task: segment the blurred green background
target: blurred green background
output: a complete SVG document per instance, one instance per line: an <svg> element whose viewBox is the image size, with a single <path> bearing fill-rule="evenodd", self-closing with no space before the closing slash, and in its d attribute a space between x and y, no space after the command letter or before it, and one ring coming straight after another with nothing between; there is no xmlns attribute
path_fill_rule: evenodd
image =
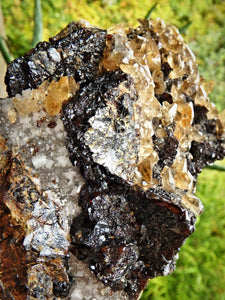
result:
<svg viewBox="0 0 225 300"><path fill-rule="evenodd" d="M199 176L197 188L197 195L202 201L206 210L198 220L196 232L189 238L181 250L176 270L171 276L156 278L150 282L148 287L142 295L142 300L170 300L225 300L225 172L221 172L207 169ZM159 17L176 26L182 30L184 38L196 55L200 73L207 80L215 80L215 86L210 95L211 101L215 103L220 112L225 108L225 99L224 95L225 87L225 1L219 0L187 0L183 1L173 0L160 0L151 15L152 19ZM92 24L106 29L118 23L134 26L138 25L137 18L144 18L149 10L156 2L144 0L110 0L94 1L88 0L84 1L74 0L44 0L42 4L43 28L43 40L47 40L51 36L56 34L71 21L85 19ZM14 57L21 56L32 47L34 20L33 15L34 1L26 0L2 0L2 10L4 15L8 46ZM218 164L225 165L225 160Z"/></svg>

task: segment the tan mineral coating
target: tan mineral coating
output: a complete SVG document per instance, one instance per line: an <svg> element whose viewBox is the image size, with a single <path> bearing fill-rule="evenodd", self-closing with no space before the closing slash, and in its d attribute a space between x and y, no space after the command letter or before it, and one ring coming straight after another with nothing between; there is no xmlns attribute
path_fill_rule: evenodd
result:
<svg viewBox="0 0 225 300"><path fill-rule="evenodd" d="M72 77L69 78L65 76L59 79L59 81L54 81L54 80L49 83L48 81L44 81L38 88L33 90L29 89L23 91L22 95L18 94L12 98L13 103L13 107L9 110L8 115L9 119L11 123L16 123L16 111L22 116L26 116L32 113L37 112L44 108L49 115L52 116L59 114L63 103L69 100L76 92L79 88L79 86Z"/></svg>

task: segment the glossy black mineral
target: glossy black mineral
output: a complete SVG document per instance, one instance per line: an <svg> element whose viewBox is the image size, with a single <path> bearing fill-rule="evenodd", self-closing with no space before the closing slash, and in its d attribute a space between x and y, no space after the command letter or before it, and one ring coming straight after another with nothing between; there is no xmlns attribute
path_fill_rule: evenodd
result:
<svg viewBox="0 0 225 300"><path fill-rule="evenodd" d="M118 96L118 86L125 81L128 89L132 89L133 82L129 76L118 70L113 72L108 72L95 78L95 81L83 86L69 103L63 107L63 122L68 135L68 147L73 164L79 166L82 176L87 180L80 193L79 204L83 211L73 222L71 227L72 251L81 259L87 262L90 268L103 283L110 286L114 290L123 289L132 297L136 298L146 284L147 280L156 276L169 274L175 267L174 258L185 240L194 231L195 216L190 212L174 204L175 194L167 192L161 188L157 189L148 189L147 193L137 187L133 187L120 177L112 174L107 168L94 162L91 151L85 142L85 134L90 127L88 120L95 115L97 109L105 107L107 102L114 101ZM176 139L167 137L163 143L163 147L159 151L160 160L175 157L177 146ZM118 115L123 115L125 110L121 110L121 105L119 100L116 105ZM132 103L137 100L137 93L131 97L126 94L127 99ZM170 147L165 147L167 142Z"/></svg>

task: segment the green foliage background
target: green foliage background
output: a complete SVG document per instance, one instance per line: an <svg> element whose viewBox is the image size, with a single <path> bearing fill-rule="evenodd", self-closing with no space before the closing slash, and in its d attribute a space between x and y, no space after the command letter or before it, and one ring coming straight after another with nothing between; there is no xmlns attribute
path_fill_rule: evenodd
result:
<svg viewBox="0 0 225 300"><path fill-rule="evenodd" d="M196 231L187 241L181 250L176 270L173 274L166 277L160 277L152 280L142 296L142 300L182 300L225 300L225 189L224 185L225 179L225 173L209 170L205 170L199 177L197 188L197 195L203 202L205 206L205 211L198 221ZM225 1L219 0L187 0L183 1L175 0L159 0L158 5L150 17L155 18L159 17L181 28L191 22L191 24L182 35L197 56L200 74L207 80L214 79L215 87L209 98L217 105L219 111L225 108L225 99L224 95L225 87ZM43 18L43 39L47 40L51 36L56 34L70 22L74 20L85 19L94 25L107 28L119 23L123 23L132 26L137 26L137 18L144 18L149 8L153 6L156 1L139 0L103 0L87 1L73 0L46 0L42 2ZM21 56L31 48L33 35L33 15L34 1L26 0L2 0L2 8L5 19L5 25L8 38L8 45L14 57ZM225 165L224 161L220 164Z"/></svg>

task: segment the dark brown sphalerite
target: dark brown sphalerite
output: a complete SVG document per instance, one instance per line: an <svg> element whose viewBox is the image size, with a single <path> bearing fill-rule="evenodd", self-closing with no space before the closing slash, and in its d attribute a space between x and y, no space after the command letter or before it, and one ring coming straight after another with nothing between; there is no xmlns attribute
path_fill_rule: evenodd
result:
<svg viewBox="0 0 225 300"><path fill-rule="evenodd" d="M15 126L24 116L36 119L34 134L46 124L45 133L51 135L51 143L58 143L62 135L57 129L63 121L66 136L66 144L70 159L68 169L78 168L85 181L79 193L79 211L74 218L68 217L70 228L61 219L65 217L61 210L64 205L58 207L49 195L43 192L51 187L51 192L64 193L65 185L57 168L58 163L66 168L57 151L46 157L53 145L41 145L36 137L32 139L30 147L32 165L37 169L42 168L51 184L41 183L46 187L37 188L21 160L26 150L10 136L12 128L3 132L8 136L14 152L9 158L2 149L1 164L5 166L8 160L20 170L20 188L15 178L10 187L7 183L1 193L3 204L1 219L8 218L8 227L15 214L25 213L22 220L26 229L18 241L24 268L20 280L21 294L30 295L34 298L45 297L67 297L72 280L68 272L68 243L72 242L69 250L89 266L99 280L114 291L124 290L129 299L137 299L149 279L161 275L166 275L173 271L180 247L194 230L196 216L202 212L202 204L194 194L197 176L205 166L225 156L223 112L219 117L214 106L210 103L198 72L194 56L189 48L183 41L176 28L166 25L161 19L147 21L141 19L139 27L126 29L119 25L106 31L79 23L72 23L49 42L39 43L35 49L10 64L6 76L9 106L2 111ZM43 221L35 228L38 239L32 234L30 224L37 216ZM9 167L4 167L0 180L4 182L11 172ZM31 265L41 257L42 262L31 270ZM54 224L48 224L47 218L50 214ZM68 176L71 183L74 176L71 170ZM12 199L6 198L7 193L13 193ZM50 285L40 283L49 279ZM55 132L57 139L51 133L51 129ZM50 174L58 174L55 179ZM18 275L13 273L12 280ZM4 263L4 254L0 258Z"/></svg>
<svg viewBox="0 0 225 300"><path fill-rule="evenodd" d="M145 286L148 279L161 275L168 275L175 267L174 257L185 240L194 230L195 217L191 214L173 204L174 195L161 190L149 189L147 193L136 191L123 182L116 181L106 184L103 189L102 182L97 185L96 182L89 182L82 189L79 202L82 208L82 214L74 219L71 230L73 250L79 258L88 262L91 269L104 284L110 285L113 290L123 289L129 294L132 299L137 297L140 292Z"/></svg>
<svg viewBox="0 0 225 300"><path fill-rule="evenodd" d="M24 57L16 59L8 66L5 80L9 97L14 97L17 93L22 94L22 91L29 88L34 89L40 86L45 80L51 79L58 79L64 76L70 76L74 77L76 81L81 81L85 83L95 78L98 67L99 61L101 59L105 44L106 31L93 28L87 28L76 23L71 23L62 31L57 36L50 38L49 42L43 42L38 44L35 49L25 54Z"/></svg>

